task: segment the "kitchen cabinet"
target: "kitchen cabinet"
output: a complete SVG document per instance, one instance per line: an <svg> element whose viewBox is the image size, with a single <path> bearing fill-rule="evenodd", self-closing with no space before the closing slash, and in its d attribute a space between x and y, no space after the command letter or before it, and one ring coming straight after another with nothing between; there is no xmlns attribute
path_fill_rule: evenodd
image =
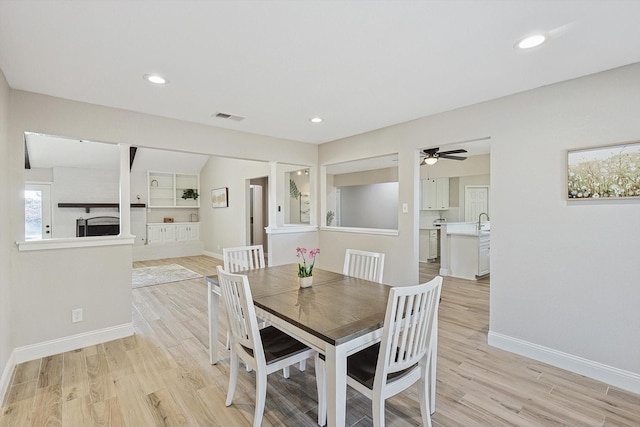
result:
<svg viewBox="0 0 640 427"><path fill-rule="evenodd" d="M449 234L449 264L451 276L456 277L473 280L486 275L490 274L490 234L486 232L471 234Z"/></svg>
<svg viewBox="0 0 640 427"><path fill-rule="evenodd" d="M479 238L478 261L478 271L477 275L482 276L486 275L490 273L490 238L488 234L484 235L480 235Z"/></svg>
<svg viewBox="0 0 640 427"><path fill-rule="evenodd" d="M438 235L439 231L436 229L421 229L419 236L419 262L428 262L428 260L436 259L439 255L438 250Z"/></svg>
<svg viewBox="0 0 640 427"><path fill-rule="evenodd" d="M431 178L433 179L422 180L422 210L449 210L449 178Z"/></svg>
<svg viewBox="0 0 640 427"><path fill-rule="evenodd" d="M153 244L174 242L181 241L194 241L200 239L199 232L199 223L164 223L160 224L147 224L147 244Z"/></svg>
<svg viewBox="0 0 640 427"><path fill-rule="evenodd" d="M184 199L183 196L186 191L192 190L199 194L199 175L193 174L189 174L158 172L148 171L148 207L153 208L172 208L177 207L196 208L200 206L200 197L195 199L191 197Z"/></svg>

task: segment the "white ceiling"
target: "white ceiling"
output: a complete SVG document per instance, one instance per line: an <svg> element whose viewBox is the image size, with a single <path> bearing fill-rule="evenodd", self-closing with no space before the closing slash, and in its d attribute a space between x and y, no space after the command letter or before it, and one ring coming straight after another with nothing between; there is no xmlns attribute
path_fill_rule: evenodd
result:
<svg viewBox="0 0 640 427"><path fill-rule="evenodd" d="M56 167L107 170L119 170L120 158L118 146L113 144L84 141L35 133L26 133L25 138L31 168L51 168ZM131 172L164 171L171 171L177 173L200 173L209 156L205 155L145 148L137 148L133 164L131 168Z"/></svg>
<svg viewBox="0 0 640 427"><path fill-rule="evenodd" d="M313 143L326 142L518 92L640 61L640 24L640 1L449 0L411 1L190 1L64 1L0 0L0 66L11 88L254 133ZM527 51L518 51L512 47L522 37L538 30L548 33L548 43ZM159 72L171 81L166 87L153 86L142 79L143 74ZM211 117L219 111L247 117L239 122ZM316 114L325 118L325 123L313 124L307 120Z"/></svg>

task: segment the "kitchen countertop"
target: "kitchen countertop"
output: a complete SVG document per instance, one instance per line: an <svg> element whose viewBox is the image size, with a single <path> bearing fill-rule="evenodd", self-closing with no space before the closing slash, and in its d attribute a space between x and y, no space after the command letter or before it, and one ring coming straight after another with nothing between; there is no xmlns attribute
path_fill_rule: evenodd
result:
<svg viewBox="0 0 640 427"><path fill-rule="evenodd" d="M475 237L486 236L490 236L490 231L485 230L479 231L475 230L473 231L458 231L450 232L446 233L449 235L470 236Z"/></svg>

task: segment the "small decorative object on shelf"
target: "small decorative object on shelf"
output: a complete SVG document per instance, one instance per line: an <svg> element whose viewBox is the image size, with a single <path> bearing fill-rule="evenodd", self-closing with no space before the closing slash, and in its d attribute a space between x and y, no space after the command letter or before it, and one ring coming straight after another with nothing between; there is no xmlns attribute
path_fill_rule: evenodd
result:
<svg viewBox="0 0 640 427"><path fill-rule="evenodd" d="M185 189L183 192L182 199L192 199L197 200L199 196L198 191L194 189Z"/></svg>
<svg viewBox="0 0 640 427"><path fill-rule="evenodd" d="M298 279L300 287L306 288L311 286L313 280L312 278L316 255L321 252L319 248L313 249L309 251L309 257L310 265L307 266L307 260L305 255L307 254L307 248L296 248L298 258L302 258L302 263L298 263Z"/></svg>

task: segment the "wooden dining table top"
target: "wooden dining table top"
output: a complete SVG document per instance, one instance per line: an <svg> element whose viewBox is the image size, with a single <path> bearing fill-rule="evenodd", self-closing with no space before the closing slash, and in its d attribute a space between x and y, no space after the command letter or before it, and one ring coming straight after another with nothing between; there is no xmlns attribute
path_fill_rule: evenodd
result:
<svg viewBox="0 0 640 427"><path fill-rule="evenodd" d="M297 273L297 264L289 264L240 272L248 278L255 306L294 325L332 345L336 346L362 335L379 329L383 326L390 286L385 285L317 268L313 269L313 286L306 288L299 288ZM217 284L217 276L208 276L207 281Z"/></svg>

